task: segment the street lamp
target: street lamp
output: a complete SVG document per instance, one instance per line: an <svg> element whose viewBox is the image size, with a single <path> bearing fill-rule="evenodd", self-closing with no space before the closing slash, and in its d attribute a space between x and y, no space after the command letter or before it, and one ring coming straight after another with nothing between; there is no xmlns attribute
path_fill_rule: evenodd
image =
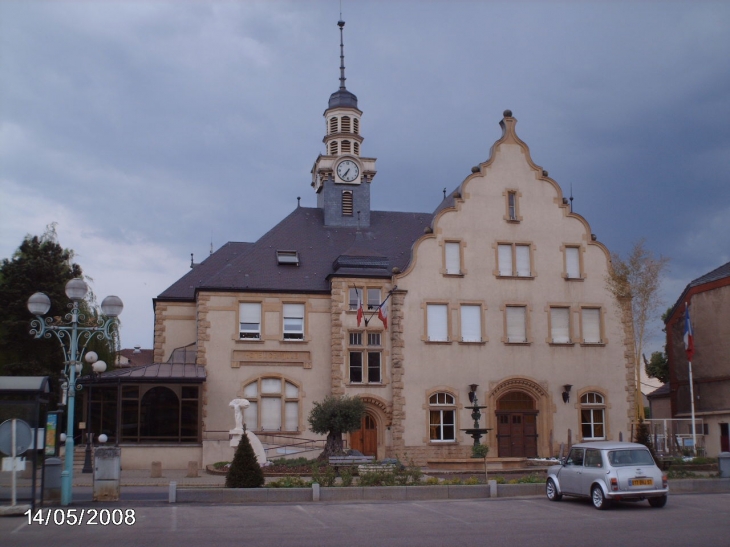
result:
<svg viewBox="0 0 730 547"><path fill-rule="evenodd" d="M102 301L101 308L106 320L100 318L88 323L79 306L88 292L88 287L82 278L70 279L65 288L66 294L71 301L69 313L64 316L65 322L55 320L51 317L42 317L50 310L51 302L48 296L39 292L34 294L28 299L27 306L30 312L37 317L32 321L30 333L36 338L51 338L52 333L57 337L64 353L64 366L63 375L65 379L64 398L67 398L67 408L66 447L64 469L61 474L61 505L68 506L72 500L73 457L74 447L73 430L75 403L75 392L82 387L76 385L76 374L81 372L83 355L90 340L95 337L100 340L105 339L111 341L117 325L116 318L122 312L123 304L118 296L108 296Z"/></svg>
<svg viewBox="0 0 730 547"><path fill-rule="evenodd" d="M95 352L91 351L86 353L85 360L92 365L92 370L90 374L90 382L88 386L87 401L86 434L87 440L85 454L85 459L82 473L92 473L92 450L91 446L93 442L93 432L91 432L91 386L106 369L107 365L104 361L98 360L98 356Z"/></svg>

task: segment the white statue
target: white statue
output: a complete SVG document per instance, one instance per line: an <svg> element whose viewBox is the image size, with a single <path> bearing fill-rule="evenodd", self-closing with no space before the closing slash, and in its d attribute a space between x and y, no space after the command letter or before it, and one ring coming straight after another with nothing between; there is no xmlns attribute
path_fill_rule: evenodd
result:
<svg viewBox="0 0 730 547"><path fill-rule="evenodd" d="M243 414L241 409L249 408L250 404L247 399L240 399L238 398L231 401L228 405L234 408L235 426L234 431L238 431L243 432Z"/></svg>

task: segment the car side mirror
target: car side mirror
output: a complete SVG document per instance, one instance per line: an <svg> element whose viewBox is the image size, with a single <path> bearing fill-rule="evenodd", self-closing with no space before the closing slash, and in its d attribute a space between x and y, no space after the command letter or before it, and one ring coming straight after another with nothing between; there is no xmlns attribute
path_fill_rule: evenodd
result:
<svg viewBox="0 0 730 547"><path fill-rule="evenodd" d="M560 465L563 466L566 464L566 459L565 457L561 457L559 460Z"/></svg>

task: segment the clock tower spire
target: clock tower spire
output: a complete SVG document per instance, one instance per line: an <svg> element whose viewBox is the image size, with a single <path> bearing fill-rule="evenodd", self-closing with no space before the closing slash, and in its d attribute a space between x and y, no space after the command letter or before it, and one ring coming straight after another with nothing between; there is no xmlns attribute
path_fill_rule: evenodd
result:
<svg viewBox="0 0 730 547"><path fill-rule="evenodd" d="M340 88L330 96L328 106L324 113L325 123L325 135L323 139L325 153L319 155L312 169L312 186L317 194L317 206L324 209L325 226L357 226L368 227L370 223L370 183L375 175L375 158L361 157L360 153L363 140L360 131L360 123L362 112L358 108L357 97L346 88L343 29L346 23L341 20L337 23L340 30Z"/></svg>

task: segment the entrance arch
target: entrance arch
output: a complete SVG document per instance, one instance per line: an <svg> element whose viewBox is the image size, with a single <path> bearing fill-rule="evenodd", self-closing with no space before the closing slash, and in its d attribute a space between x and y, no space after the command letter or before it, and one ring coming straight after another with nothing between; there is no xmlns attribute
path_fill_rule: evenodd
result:
<svg viewBox="0 0 730 547"><path fill-rule="evenodd" d="M378 438L378 431L377 422L375 418L371 413L365 412L362 417L361 422L361 428L355 431L350 434L350 448L361 452L367 456L373 456L377 458Z"/></svg>
<svg viewBox="0 0 730 547"><path fill-rule="evenodd" d="M498 399L496 407L498 452L498 457L537 457L537 415L536 402L533 397L524 391L513 390L505 393Z"/></svg>

